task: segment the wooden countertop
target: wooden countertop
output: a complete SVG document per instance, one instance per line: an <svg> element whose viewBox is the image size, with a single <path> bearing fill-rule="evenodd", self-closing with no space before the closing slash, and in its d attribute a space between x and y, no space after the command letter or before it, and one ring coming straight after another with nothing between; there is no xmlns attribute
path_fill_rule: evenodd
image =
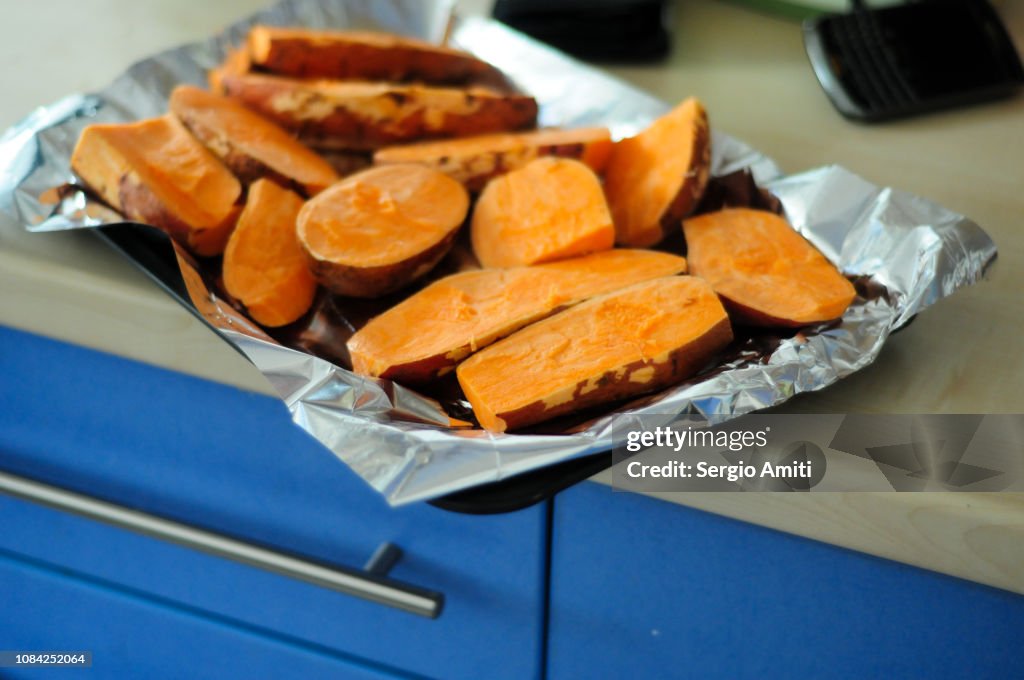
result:
<svg viewBox="0 0 1024 680"><path fill-rule="evenodd" d="M650 67L608 68L612 73L672 103L692 93L704 99L714 124L769 154L789 173L836 162L874 182L917 193L974 219L995 239L1000 259L989 279L929 309L888 344L875 364L823 392L794 399L782 409L787 412L1024 413L1024 335L1020 330L1024 278L1024 98L878 126L847 123L832 108L815 81L803 51L799 24L716 0L687 0L674 4L675 48L668 63ZM270 395L269 387L258 372L145 277L87 233L30 234L7 228L0 231L0 322ZM1024 497L1012 494L920 493L774 494L655 494L679 503L1024 593ZM124 0L60 0L44 5L20 3L4 9L7 20L0 25L0 59L6 95L0 100L0 128L7 128L34 108L69 93L101 88L134 61L163 48L198 39L266 4L261 0L230 0L215 3L131 2ZM1024 47L1024 3L997 3L1018 47Z"/></svg>

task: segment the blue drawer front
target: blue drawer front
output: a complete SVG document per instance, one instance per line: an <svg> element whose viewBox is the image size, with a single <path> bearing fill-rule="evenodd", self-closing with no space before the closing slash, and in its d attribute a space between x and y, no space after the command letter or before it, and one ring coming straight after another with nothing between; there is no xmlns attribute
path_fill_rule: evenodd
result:
<svg viewBox="0 0 1024 680"><path fill-rule="evenodd" d="M4 615L0 623L0 645L6 650L31 651L92 651L92 665L88 668L13 667L0 670L0 677L19 678L86 677L92 679L148 678L153 680L185 678L334 678L358 680L380 680L397 677L377 669L367 668L324 652L197 616L192 612L96 583L85 583L30 562L25 562L0 552L0 581L4 588Z"/></svg>
<svg viewBox="0 0 1024 680"><path fill-rule="evenodd" d="M483 517L456 515L423 504L394 510L332 455L292 424L282 404L274 399L0 327L0 469L244 539L342 566L360 566L384 540L400 545L406 555L390 574L399 580L445 593L447 600L441 619L432 621L242 567L98 525L87 531L53 510L17 510L7 498L0 514L7 534L0 537L4 549L89 574L363 658L424 675L457 678L537 676L541 657L547 510L543 505L507 515Z"/></svg>
<svg viewBox="0 0 1024 680"><path fill-rule="evenodd" d="M549 677L558 680L581 677L690 678L1019 678L1024 657L1024 597L911 567L586 482L560 495L554 505Z"/></svg>

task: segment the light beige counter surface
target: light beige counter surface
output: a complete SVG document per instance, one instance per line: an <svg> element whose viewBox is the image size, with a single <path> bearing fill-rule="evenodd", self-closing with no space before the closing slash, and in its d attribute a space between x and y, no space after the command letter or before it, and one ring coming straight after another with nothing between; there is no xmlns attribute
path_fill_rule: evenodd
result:
<svg viewBox="0 0 1024 680"><path fill-rule="evenodd" d="M1023 413L1024 403L1024 98L879 126L851 125L834 112L814 79L803 51L799 24L714 0L688 0L675 4L675 49L667 65L608 69L671 103L693 93L705 100L713 125L741 138L775 158L787 173L836 162L872 181L920 194L974 219L996 240L1000 258L990 279L937 304L890 341L875 364L823 392L797 398L784 408L790 412ZM256 370L135 269L87 233L33 234L0 231L0 323L265 393L270 389ZM1008 494L704 494L658 494L672 501L1024 593L1024 497ZM34 108L72 92L101 88L133 61L158 50L203 37L265 4L257 0L197 1L60 0L56 2L11 4L0 27L0 69L5 95L0 100L0 128L6 128ZM1004 2L998 5L1019 47L1024 41L1024 3Z"/></svg>

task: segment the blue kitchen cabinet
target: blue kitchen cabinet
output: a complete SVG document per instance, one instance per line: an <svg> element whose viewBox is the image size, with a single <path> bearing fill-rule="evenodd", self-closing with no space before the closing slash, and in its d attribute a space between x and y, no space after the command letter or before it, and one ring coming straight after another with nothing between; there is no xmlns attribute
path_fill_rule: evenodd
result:
<svg viewBox="0 0 1024 680"><path fill-rule="evenodd" d="M104 642L93 668L101 674L126 662L99 656L121 649L102 632L129 639L137 629L138 655L165 655L212 630L211 645L231 631L225 650L274 644L259 654L278 664L290 648L316 669L340 659L361 673L379 672L449 678L531 678L541 674L546 573L548 507L544 504L506 515L468 517L421 504L394 510L326 450L293 425L280 401L22 332L0 328L0 470L318 562L359 568L384 541L398 545L405 553L389 576L406 583L445 594L441 617L433 620L30 502L0 494L0 557L5 571L0 596L0 650L29 645L71 649ZM185 677L173 658L152 665L144 677ZM249 665L218 667L217 677L252 677ZM55 590L31 608L28 593L46 593L51 583ZM59 592L66 592L73 605L61 613ZM223 653L211 649L202 659L215 660Z"/></svg>
<svg viewBox="0 0 1024 680"><path fill-rule="evenodd" d="M390 574L396 580L445 593L445 608L436 621L0 493L0 649L88 649L94 653L91 677L302 677L567 678L1016 677L1024 656L1024 597L591 483L573 486L548 503L505 515L468 517L420 504L395 510L293 424L277 400L0 327L0 471L15 474L322 563L358 568L383 541L399 545L406 554ZM36 669L2 669L0 677L38 677Z"/></svg>
<svg viewBox="0 0 1024 680"><path fill-rule="evenodd" d="M587 482L561 493L555 501L552 529L551 588L548 673L550 678L973 678L1024 678L1024 597L912 567Z"/></svg>
<svg viewBox="0 0 1024 680"><path fill-rule="evenodd" d="M379 680L396 677L380 669L355 663L337 654L213 618L173 603L127 591L117 586L87 579L0 552L0 583L5 588L2 642L6 649L91 651L91 667L83 668L10 667L0 671L0 678L33 678L61 677L148 678L176 677L197 680L231 677L260 678L349 678L353 680Z"/></svg>

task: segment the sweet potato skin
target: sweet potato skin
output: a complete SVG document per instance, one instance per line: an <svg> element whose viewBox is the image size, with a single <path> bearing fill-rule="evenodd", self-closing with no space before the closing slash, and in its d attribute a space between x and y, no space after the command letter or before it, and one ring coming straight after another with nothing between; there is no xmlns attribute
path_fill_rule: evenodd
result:
<svg viewBox="0 0 1024 680"><path fill-rule="evenodd" d="M406 384L421 384L450 372L461 361L475 352L532 323L592 297L648 279L685 273L687 266L684 258L662 252L616 250L544 265L503 270L480 270L461 272L438 280L372 320L347 341L354 371L361 374L391 379ZM520 303L527 299L516 292L525 289L532 294L547 291L538 302L516 310L515 314L501 319L489 305L492 290L504 290ZM431 339L431 345L419 344L414 352L380 348L381 338L393 339L392 327ZM458 340L434 342L439 337L435 318L484 319L484 325L471 324L460 331L466 334ZM587 284L585 279L591 271L601 271L600 281Z"/></svg>
<svg viewBox="0 0 1024 680"><path fill-rule="evenodd" d="M121 212L125 217L142 223L159 227L174 239L198 255L205 256L214 256L223 252L240 211L240 207L233 211L228 219L220 224L208 227L193 228L178 217L159 200L149 187L139 181L139 177L132 172L121 177L118 190Z"/></svg>
<svg viewBox="0 0 1024 680"><path fill-rule="evenodd" d="M488 75L494 68L467 53L418 40L389 34L357 31L334 31L256 26L250 30L248 42L249 52L255 65L268 72L302 78L321 78L395 81L416 80L429 83L462 83L471 79Z"/></svg>
<svg viewBox="0 0 1024 680"><path fill-rule="evenodd" d="M696 209L704 193L710 178L711 156L710 130L706 115L701 118L696 131L694 142L694 159L687 173L687 179L683 183L678 193L660 220L661 234L657 237L658 241L675 232L679 227L682 219Z"/></svg>
<svg viewBox="0 0 1024 680"><path fill-rule="evenodd" d="M451 248L458 230L456 228L433 246L409 258L389 265L358 267L320 259L307 251L310 269L317 280L331 291L341 295L359 298L376 298L401 288L424 275L435 267Z"/></svg>
<svg viewBox="0 0 1024 680"><path fill-rule="evenodd" d="M734 323L739 326L750 326L774 328L800 328L806 326L810 323L822 323L820 322L802 322L771 315L740 303L724 295L720 295L722 301Z"/></svg>
<svg viewBox="0 0 1024 680"><path fill-rule="evenodd" d="M533 126L537 115L537 103L532 97L516 94L502 94L482 88L459 89L379 83L349 83L338 81L308 81L258 74L225 74L221 80L225 93L291 131L309 146L320 149L372 150L383 146L423 139L452 137L522 129Z"/></svg>
<svg viewBox="0 0 1024 680"><path fill-rule="evenodd" d="M361 171L372 165L372 159L371 155L365 152L338 150L316 150L318 153L331 167L339 178L343 178Z"/></svg>
<svg viewBox="0 0 1024 680"><path fill-rule="evenodd" d="M457 363L470 355L472 351L468 344L446 354L436 354L409 364L391 366L379 372L378 377L409 385L419 385L424 384L436 378L444 376L454 370ZM354 367L354 372L366 375L374 375L371 368L364 364L358 369Z"/></svg>
<svg viewBox="0 0 1024 680"><path fill-rule="evenodd" d="M521 428L601 404L660 389L691 376L710 361L733 337L727 314L708 284L696 277L683 276L644 282L591 300L534 324L474 355L458 367L457 376L481 426L490 431L502 432ZM571 331L584 329L598 339L606 332L614 339L622 335L622 319L615 313L616 305L626 303L628 307L653 295L664 305L665 323L694 324L696 335L681 344L673 344L648 357L645 349L632 349L633 342L644 342L622 336L623 357L639 357L590 372L604 361L594 358L594 347L557 365L552 382L545 385L546 391L526 403L512 407L496 408L503 401L514 404L522 398L507 398L508 390L495 397L495 380L506 385L511 366L519 365L517 359L529 361L539 346L550 347L551 337L571 346L575 339ZM540 361L550 361L550 353L565 351L553 348L543 350ZM668 308L679 295L682 309ZM699 304L699 312L691 316L691 304ZM581 372L579 379L573 380L569 375ZM552 380L546 374L541 380Z"/></svg>
<svg viewBox="0 0 1024 680"><path fill-rule="evenodd" d="M72 168L85 185L126 218L161 228L178 241L198 255L211 256L222 252L239 211L237 200L241 194L241 187L236 178L171 115L124 124L104 124L89 126L82 132L71 158Z"/></svg>
<svg viewBox="0 0 1024 680"><path fill-rule="evenodd" d="M536 158L551 156L580 160L598 174L604 171L613 147L608 128L589 128L578 130L540 130L517 133L494 134L435 142L427 142L382 148L374 153L374 164L417 162L438 169L464 184L469 191L479 194L490 180L505 173L522 167ZM543 137L556 137L544 142Z"/></svg>
<svg viewBox="0 0 1024 680"><path fill-rule="evenodd" d="M189 131L212 152L247 186L264 176L307 197L316 194L337 180L338 176L326 161L295 140L285 131L269 121L243 107L233 100L209 93L189 85L181 85L172 92L169 103L172 113L178 117ZM246 140L238 134L248 135L248 150ZM292 164L291 168L284 170L286 164ZM274 160L262 160L260 156Z"/></svg>
<svg viewBox="0 0 1024 680"><path fill-rule="evenodd" d="M117 206L127 218L151 225L158 225L174 239L186 245L191 227L172 213L168 211L164 205L135 173L125 173L120 179L117 191Z"/></svg>

